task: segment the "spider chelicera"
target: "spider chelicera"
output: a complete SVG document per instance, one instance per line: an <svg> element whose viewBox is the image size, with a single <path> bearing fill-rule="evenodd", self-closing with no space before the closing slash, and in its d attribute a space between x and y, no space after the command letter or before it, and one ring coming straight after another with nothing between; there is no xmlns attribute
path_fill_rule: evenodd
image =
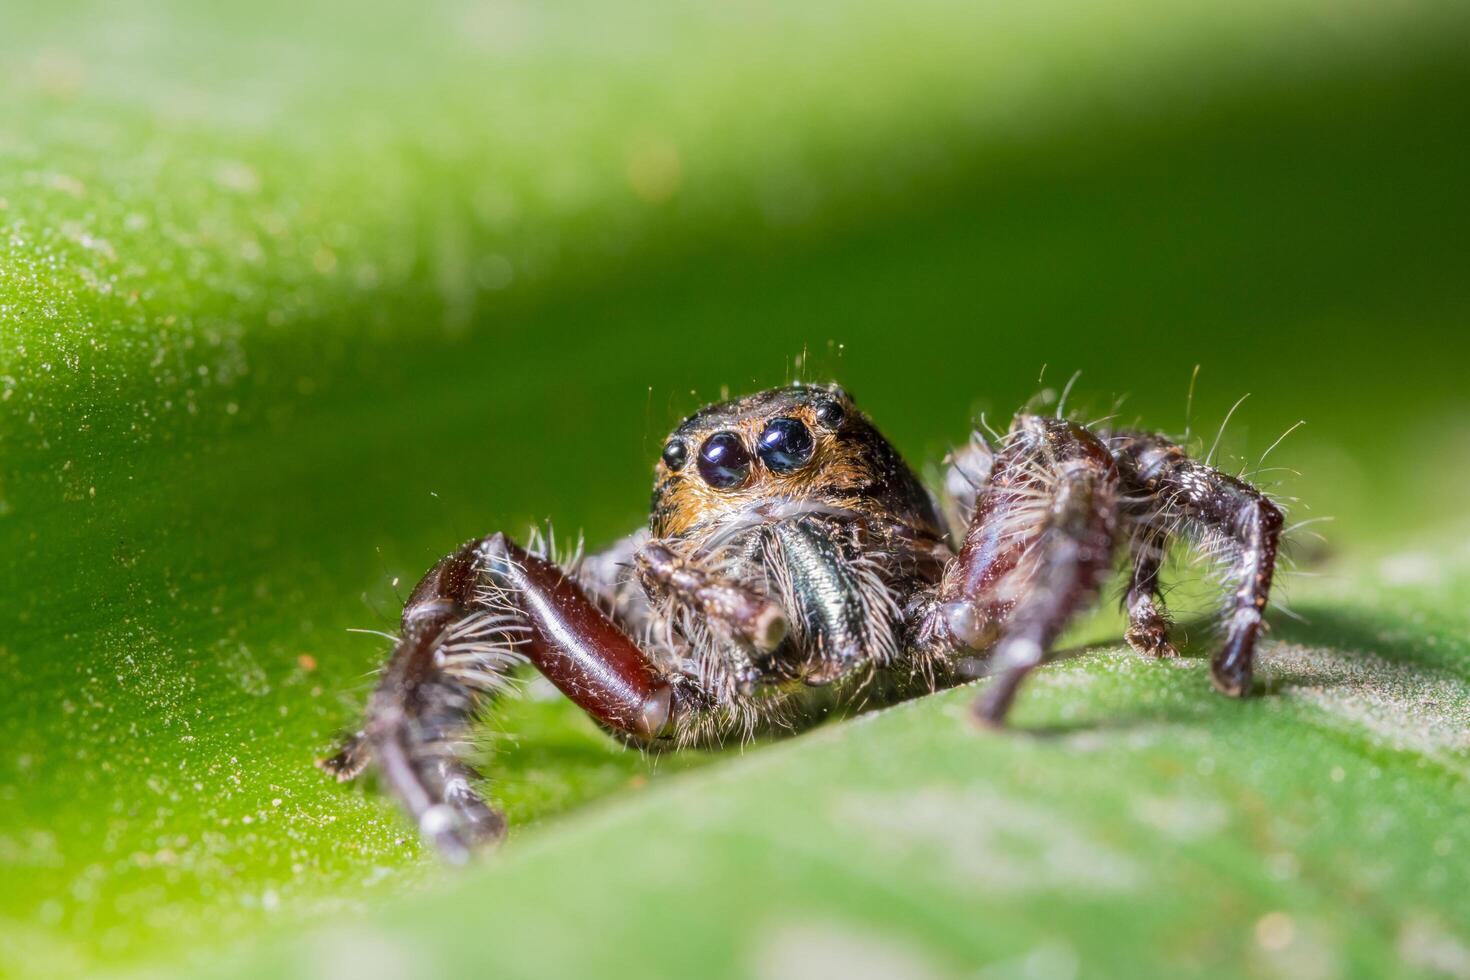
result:
<svg viewBox="0 0 1470 980"><path fill-rule="evenodd" d="M957 684L981 661L992 675L974 709L980 722L1001 725L1025 675L1045 661L1062 627L1095 600L1120 551L1126 553L1127 642L1152 656L1174 656L1158 573L1172 538L1180 536L1224 561L1229 589L1223 643L1211 658L1211 677L1220 692L1241 697L1250 689L1253 649L1270 589L1283 515L1257 488L1208 466L1159 434L1089 428L1064 419L1022 413L993 448L978 433L951 457L942 489L933 496L841 387L795 384L710 406L687 418L668 438L656 467L650 525L603 552L557 565L538 541L526 549L499 533L469 542L434 566L413 591L402 614L401 631L358 733L321 767L346 781L372 762L425 837L454 862L504 834L505 820L476 792L476 774L457 751L467 728L486 703L507 688L512 670L528 662L614 736L650 748L702 745L810 726L844 703L882 704Z"/></svg>

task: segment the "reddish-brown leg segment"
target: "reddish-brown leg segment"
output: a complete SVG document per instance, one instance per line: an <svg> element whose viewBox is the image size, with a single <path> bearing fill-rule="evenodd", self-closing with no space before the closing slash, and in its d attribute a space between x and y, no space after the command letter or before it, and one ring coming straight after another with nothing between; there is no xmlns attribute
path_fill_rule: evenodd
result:
<svg viewBox="0 0 1470 980"><path fill-rule="evenodd" d="M560 690L595 719L630 734L651 737L660 734L671 719L671 686L625 633L591 602L581 588L552 563L526 551L500 533L486 540L478 552L485 574L499 592L523 614L530 629L523 650L528 660Z"/></svg>
<svg viewBox="0 0 1470 980"><path fill-rule="evenodd" d="M470 784L476 774L455 756L456 744L486 698L507 685L506 673L518 663L528 661L599 722L638 738L656 737L670 724L673 707L671 686L650 661L559 567L498 534L470 543L438 563L418 585L405 606L400 637L369 706L363 731L321 767L343 779L351 778L374 757L385 780L423 832L453 862L467 861L477 845L503 834L505 820L481 799Z"/></svg>

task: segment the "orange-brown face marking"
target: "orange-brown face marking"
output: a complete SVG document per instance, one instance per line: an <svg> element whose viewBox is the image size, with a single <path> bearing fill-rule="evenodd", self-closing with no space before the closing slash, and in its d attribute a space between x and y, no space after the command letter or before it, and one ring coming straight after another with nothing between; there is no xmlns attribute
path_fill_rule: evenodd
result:
<svg viewBox="0 0 1470 980"><path fill-rule="evenodd" d="M937 523L929 499L913 474L842 389L835 386L801 385L767 391L707 408L685 420L671 436L656 468L651 528L658 537L682 537L718 525L723 518L744 512L768 499L820 503L902 523L924 533L937 534Z"/></svg>

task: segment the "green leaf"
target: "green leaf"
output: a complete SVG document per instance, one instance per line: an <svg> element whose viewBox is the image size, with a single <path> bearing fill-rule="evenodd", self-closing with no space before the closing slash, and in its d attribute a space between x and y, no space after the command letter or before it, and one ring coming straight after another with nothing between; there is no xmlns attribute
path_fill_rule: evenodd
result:
<svg viewBox="0 0 1470 980"><path fill-rule="evenodd" d="M787 974L830 963L913 973L1026 972L1464 972L1470 953L1466 916L1464 483L1470 444L1458 351L1470 306L1464 259L1470 132L1464 11L1458 4L1207 4L678 6L256 5L229 10L140 0L95 6L11 4L0 18L0 628L0 973L378 970ZM1117 622L1103 616L1072 639L1104 645L1044 670L1026 690L1013 737L971 732L961 690L774 745L655 762L611 746L566 704L529 693L486 723L492 794L511 814L514 836L486 866L458 876L438 866L374 788L332 785L310 766L358 716L385 644L348 628L392 630L400 598L435 558L469 536L546 520L601 545L643 521L649 470L667 427L705 399L802 375L839 378L915 461L937 460L983 410L992 423L1081 368L1072 403L1130 415L1210 444L1229 404L1250 390L1222 445L1244 470L1297 418L1309 422L1270 455L1296 519L1335 515L1325 548L1301 540L1305 575L1283 584L1309 626L1278 617L1262 697L1240 704L1212 695L1198 659L1150 664L1109 647ZM1185 390L1203 364L1189 420Z"/></svg>

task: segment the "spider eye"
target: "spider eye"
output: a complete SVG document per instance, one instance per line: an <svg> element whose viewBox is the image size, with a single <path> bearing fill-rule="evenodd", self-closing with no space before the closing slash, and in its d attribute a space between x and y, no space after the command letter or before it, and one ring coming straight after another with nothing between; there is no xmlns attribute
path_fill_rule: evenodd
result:
<svg viewBox="0 0 1470 980"><path fill-rule="evenodd" d="M717 432L706 439L700 450L697 464L700 475L707 484L718 489L732 489L744 483L749 474L752 459L739 438L734 432Z"/></svg>
<svg viewBox="0 0 1470 980"><path fill-rule="evenodd" d="M840 403L833 401L824 401L817 405L815 414L816 420L828 429L837 429L845 419L845 411Z"/></svg>
<svg viewBox="0 0 1470 980"><path fill-rule="evenodd" d="M811 458L815 446L812 437L806 426L798 419L783 417L771 420L762 431L758 443L758 454L767 467L776 473L787 473L798 469Z"/></svg>
<svg viewBox="0 0 1470 980"><path fill-rule="evenodd" d="M677 439L669 442L665 447L661 457L664 464L670 471L675 472L681 470L688 460L688 449L686 443Z"/></svg>

